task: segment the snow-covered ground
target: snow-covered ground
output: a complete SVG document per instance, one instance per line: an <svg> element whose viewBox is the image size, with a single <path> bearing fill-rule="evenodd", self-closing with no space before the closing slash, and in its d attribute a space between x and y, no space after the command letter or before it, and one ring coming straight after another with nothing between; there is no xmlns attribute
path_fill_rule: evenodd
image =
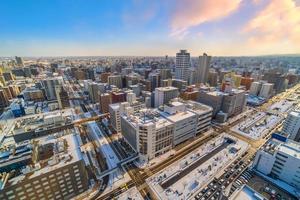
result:
<svg viewBox="0 0 300 200"><path fill-rule="evenodd" d="M124 192L117 197L118 200L143 200L143 198L136 187L133 187L128 190Z"/></svg>
<svg viewBox="0 0 300 200"><path fill-rule="evenodd" d="M293 106L294 102L295 103L294 101L283 100L281 101L280 101L271 105L268 109L269 112L275 112L281 114L282 114L289 111Z"/></svg>
<svg viewBox="0 0 300 200"><path fill-rule="evenodd" d="M147 179L147 182L159 199L168 199L172 200L177 199L188 199L193 197L196 192L207 184L209 179L211 179L224 169L228 165L235 159L244 152L248 149L248 144L245 142L224 133L213 140L209 141L207 144L203 145L183 158L169 166L169 167L161 171ZM193 164L205 156L210 154L214 150L222 145L226 142L226 138L230 138L237 142L230 144L229 145L214 155L209 158L201 164L180 179L171 184L170 186L164 189L163 186L167 181L174 177L182 171L189 168Z"/></svg>
<svg viewBox="0 0 300 200"><path fill-rule="evenodd" d="M259 139L269 132L273 128L282 120L282 116L273 115L269 115L263 112L258 113L252 117L250 117L246 120L238 124L232 128L230 129L233 131L249 138L254 140L258 140Z"/></svg>

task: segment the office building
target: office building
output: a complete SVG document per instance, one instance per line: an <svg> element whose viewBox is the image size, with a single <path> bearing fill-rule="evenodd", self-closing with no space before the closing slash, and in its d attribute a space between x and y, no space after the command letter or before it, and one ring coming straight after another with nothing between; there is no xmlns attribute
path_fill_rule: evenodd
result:
<svg viewBox="0 0 300 200"><path fill-rule="evenodd" d="M156 90L154 89L160 87L160 75L157 73L150 73L148 77L148 78L151 83L151 91L152 91Z"/></svg>
<svg viewBox="0 0 300 200"><path fill-rule="evenodd" d="M262 97L266 99L268 99L272 96L274 84L270 83L266 83L262 84L262 85L258 96Z"/></svg>
<svg viewBox="0 0 300 200"><path fill-rule="evenodd" d="M241 80L241 85L244 86L245 86L246 90L249 90L253 81L254 81L254 79L250 77L242 77Z"/></svg>
<svg viewBox="0 0 300 200"><path fill-rule="evenodd" d="M288 135L289 139L299 142L300 140L300 112L299 110L295 110L295 111L290 112L285 120L283 125L282 132L287 135Z"/></svg>
<svg viewBox="0 0 300 200"><path fill-rule="evenodd" d="M11 81L15 79L15 78L11 72L3 72L2 74L4 78L5 81Z"/></svg>
<svg viewBox="0 0 300 200"><path fill-rule="evenodd" d="M88 86L89 97L92 103L95 103L99 101L99 99L100 85L98 83L94 82L90 82L89 81Z"/></svg>
<svg viewBox="0 0 300 200"><path fill-rule="evenodd" d="M250 88L249 94L257 96L259 94L261 87L262 84L259 82L252 82Z"/></svg>
<svg viewBox="0 0 300 200"><path fill-rule="evenodd" d="M185 50L180 50L180 52L176 54L176 59L175 74L175 78L183 80L188 81L189 77L190 59L190 53L189 53Z"/></svg>
<svg viewBox="0 0 300 200"><path fill-rule="evenodd" d="M69 97L67 91L61 86L56 86L56 94L58 102L59 107L60 109L64 109L70 107Z"/></svg>
<svg viewBox="0 0 300 200"><path fill-rule="evenodd" d="M0 89L0 109L2 109L8 106L9 106L9 100L7 96L5 94L4 90Z"/></svg>
<svg viewBox="0 0 300 200"><path fill-rule="evenodd" d="M57 99L55 89L56 86L61 85L62 85L63 81L63 78L61 77L54 77L50 78L46 78L45 80L41 80L41 82L45 91L45 93L48 101L49 100L55 100Z"/></svg>
<svg viewBox="0 0 300 200"><path fill-rule="evenodd" d="M108 76L108 83L109 85L113 85L119 88L120 89L124 88L123 87L122 79L121 75L110 75L112 76Z"/></svg>
<svg viewBox="0 0 300 200"><path fill-rule="evenodd" d="M0 199L70 199L82 193L88 189L88 175L85 166L85 162L79 146L78 136L72 134L71 134L57 138L53 137L40 138L31 143L28 142L23 144L18 145L16 149L12 149L6 150L6 154L11 156L8 158L1 158L0 170L3 180L0 191ZM9 159L4 162L4 159Z"/></svg>
<svg viewBox="0 0 300 200"><path fill-rule="evenodd" d="M221 110L225 113L227 113L228 117L239 114L243 112L246 106L246 94L244 90L234 90L230 93L223 93L223 100Z"/></svg>
<svg viewBox="0 0 300 200"><path fill-rule="evenodd" d="M205 53L204 52L203 56L199 56L199 63L197 67L196 66L195 75L195 83L206 83L208 79L208 76L210 64L211 56L209 56Z"/></svg>
<svg viewBox="0 0 300 200"><path fill-rule="evenodd" d="M120 90L119 92L118 90L116 91L111 92L112 103L116 103L125 102L126 100L126 93Z"/></svg>
<svg viewBox="0 0 300 200"><path fill-rule="evenodd" d="M101 73L100 76L100 82L103 83L108 83L108 77L112 74L108 72L104 72L106 73Z"/></svg>
<svg viewBox="0 0 300 200"><path fill-rule="evenodd" d="M6 96L10 101L13 97L9 88L10 87L5 86L7 87L4 87L2 88Z"/></svg>
<svg viewBox="0 0 300 200"><path fill-rule="evenodd" d="M121 128L123 136L132 147L134 149L139 153L140 159L147 161L165 153L172 149L172 144L174 127L173 124L166 119L161 116L158 111L151 109L144 109L139 112L129 115L123 115L121 118Z"/></svg>
<svg viewBox="0 0 300 200"><path fill-rule="evenodd" d="M188 82L180 79L172 79L172 86L178 88L179 91L184 91L186 88L188 84Z"/></svg>
<svg viewBox="0 0 300 200"><path fill-rule="evenodd" d="M272 138L257 152L253 163L253 167L258 171L263 174L278 180L280 180L299 190L300 188L300 178L299 174L300 158L300 144L294 141L287 139L283 138L279 140Z"/></svg>
<svg viewBox="0 0 300 200"><path fill-rule="evenodd" d="M209 71L208 76L208 82L210 86L215 87L218 85L218 73L215 71Z"/></svg>
<svg viewBox="0 0 300 200"><path fill-rule="evenodd" d="M22 57L15 56L16 64L20 67L24 67L24 62Z"/></svg>
<svg viewBox="0 0 300 200"><path fill-rule="evenodd" d="M78 80L86 80L86 72L81 69L76 69L78 70L74 71L74 77Z"/></svg>
<svg viewBox="0 0 300 200"><path fill-rule="evenodd" d="M116 132L120 133L121 131L121 115L125 113L127 113L128 114L133 112L133 109L128 102L123 102L121 103L111 104L109 105L110 121L112 126Z"/></svg>
<svg viewBox="0 0 300 200"><path fill-rule="evenodd" d="M112 102L112 95L108 93L102 93L104 94L99 94L99 104L100 112L103 113L108 113L109 111L109 106Z"/></svg>
<svg viewBox="0 0 300 200"><path fill-rule="evenodd" d="M159 107L161 105L168 103L170 100L179 96L179 93L178 88L172 87L160 87L155 89L155 100L154 105L155 107Z"/></svg>
<svg viewBox="0 0 300 200"><path fill-rule="evenodd" d="M213 108L213 116L214 116L221 110L223 99L223 93L221 92L215 91L211 92L207 91L201 91L199 95L199 99L198 100L199 102L209 106Z"/></svg>
<svg viewBox="0 0 300 200"><path fill-rule="evenodd" d="M33 87L28 87L24 89L21 93L21 95L23 95L25 101L32 101L36 102L40 101L44 101L45 99L43 92L43 91L37 88Z"/></svg>
<svg viewBox="0 0 300 200"><path fill-rule="evenodd" d="M168 79L171 79L172 78L172 74L171 69L160 69L159 72L160 77L161 81Z"/></svg>
<svg viewBox="0 0 300 200"><path fill-rule="evenodd" d="M158 156L170 150L177 145L205 131L209 128L213 109L208 106L192 101L184 101L175 99L169 103L162 106L158 109L142 109L121 115L121 132L130 145L139 153L141 159L146 160L146 161Z"/></svg>

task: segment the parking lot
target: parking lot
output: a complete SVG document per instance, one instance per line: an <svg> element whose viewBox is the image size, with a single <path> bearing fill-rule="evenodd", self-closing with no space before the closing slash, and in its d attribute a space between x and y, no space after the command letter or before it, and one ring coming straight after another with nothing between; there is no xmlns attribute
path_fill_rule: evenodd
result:
<svg viewBox="0 0 300 200"><path fill-rule="evenodd" d="M256 175L252 175L254 176L249 180L248 185L261 194L268 199L281 200L296 200L296 198L287 193L271 183L266 181L262 178Z"/></svg>

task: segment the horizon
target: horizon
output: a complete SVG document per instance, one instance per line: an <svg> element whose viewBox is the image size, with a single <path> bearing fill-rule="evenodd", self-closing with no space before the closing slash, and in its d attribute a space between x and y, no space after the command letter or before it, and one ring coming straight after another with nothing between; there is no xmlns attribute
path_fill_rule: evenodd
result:
<svg viewBox="0 0 300 200"><path fill-rule="evenodd" d="M198 0L167 0L162 2L157 0L151 1L141 0L119 1L102 1L92 0L86 1L80 0L69 2L57 0L37 2L31 0L24 2L8 1L2 3L2 11L0 15L0 24L2 29L0 33L0 57L11 57L16 55L26 57L104 56L138 56L153 57L167 55L175 55L179 49L186 49L193 55L201 55L203 51L210 55L220 57L263 56L267 55L296 54L300 53L300 23L300 0Z"/></svg>

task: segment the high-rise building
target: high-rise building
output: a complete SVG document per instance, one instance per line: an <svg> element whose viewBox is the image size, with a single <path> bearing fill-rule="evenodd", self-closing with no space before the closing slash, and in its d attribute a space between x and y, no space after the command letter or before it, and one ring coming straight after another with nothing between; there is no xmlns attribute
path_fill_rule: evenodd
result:
<svg viewBox="0 0 300 200"><path fill-rule="evenodd" d="M241 85L244 86L245 86L246 90L249 90L253 81L254 81L254 79L250 77L242 77L241 81Z"/></svg>
<svg viewBox="0 0 300 200"><path fill-rule="evenodd" d="M199 56L199 64L196 68L195 75L195 83L206 83L208 79L208 76L210 64L211 56L209 56L205 53L204 52L203 56Z"/></svg>
<svg viewBox="0 0 300 200"><path fill-rule="evenodd" d="M284 123L282 130L283 133L288 135L289 138L295 141L299 142L300 140L300 112L299 110L295 110L295 111L290 112L287 117Z"/></svg>
<svg viewBox="0 0 300 200"><path fill-rule="evenodd" d="M121 75L110 75L112 76L108 76L108 83L109 85L113 85L119 88L120 89L122 89L123 88L122 77Z"/></svg>
<svg viewBox="0 0 300 200"><path fill-rule="evenodd" d="M112 102L112 95L108 93L103 93L105 94L100 94L99 97L99 103L100 111L103 113L108 113L109 111L109 106Z"/></svg>
<svg viewBox="0 0 300 200"><path fill-rule="evenodd" d="M41 82L44 88L47 99L48 100L55 100L57 99L55 90L55 86L62 85L63 81L63 78L61 77L51 77L53 78L48 78L44 80L41 80Z"/></svg>
<svg viewBox="0 0 300 200"><path fill-rule="evenodd" d="M180 92L185 90L188 84L188 82L184 80L178 79L172 79L172 86L178 88L178 89Z"/></svg>
<svg viewBox="0 0 300 200"><path fill-rule="evenodd" d="M9 104L9 100L7 96L5 94L4 90L1 89L0 92L0 109L2 109L8 106Z"/></svg>
<svg viewBox="0 0 300 200"><path fill-rule="evenodd" d="M168 103L170 100L179 96L179 93L178 88L172 87L160 87L155 89L155 97L154 105L156 108L160 106L161 105Z"/></svg>
<svg viewBox="0 0 300 200"><path fill-rule="evenodd" d="M175 75L176 79L180 79L183 80L188 81L189 77L190 59L190 53L189 53L185 50L180 50L180 52L176 54L176 58Z"/></svg>
<svg viewBox="0 0 300 200"><path fill-rule="evenodd" d="M259 94L260 97L263 97L267 99L270 98L271 94L272 96L274 84L270 83L265 83L263 84L262 84Z"/></svg>
<svg viewBox="0 0 300 200"><path fill-rule="evenodd" d="M161 80L162 82L162 80L171 79L172 77L171 69L160 69L159 72Z"/></svg>
<svg viewBox="0 0 300 200"><path fill-rule="evenodd" d="M148 78L151 83L151 91L153 91L156 89L154 88L160 87L160 75L157 73L150 73L148 77Z"/></svg>
<svg viewBox="0 0 300 200"><path fill-rule="evenodd" d="M15 79L12 73L10 72L3 72L2 74L5 80L6 81L10 81Z"/></svg>
<svg viewBox="0 0 300 200"><path fill-rule="evenodd" d="M10 101L13 97L9 88L10 87L5 86L7 87L4 87L2 88L4 92L6 97L7 97Z"/></svg>
<svg viewBox="0 0 300 200"><path fill-rule="evenodd" d="M2 86L5 86L6 85L6 81L3 75L1 73L0 76L0 86L2 83Z"/></svg>
<svg viewBox="0 0 300 200"><path fill-rule="evenodd" d="M59 108L62 109L69 107L70 107L69 97L67 92L63 87L58 85L57 87L56 85L56 94L58 102Z"/></svg>
<svg viewBox="0 0 300 200"><path fill-rule="evenodd" d="M262 84L259 82L252 82L251 85L250 89L249 94L257 96L259 94L261 87Z"/></svg>
<svg viewBox="0 0 300 200"><path fill-rule="evenodd" d="M218 73L215 71L209 71L208 76L208 82L210 86L215 87L217 86L218 82Z"/></svg>
<svg viewBox="0 0 300 200"><path fill-rule="evenodd" d="M267 176L272 178L277 181L282 181L288 184L298 190L300 189L300 179L299 175L300 157L300 143L288 139L278 140L273 138L266 143L256 154L253 164L253 167L259 172Z"/></svg>
<svg viewBox="0 0 300 200"><path fill-rule="evenodd" d="M95 103L99 101L99 95L100 87L98 83L94 82L90 82L89 84L88 82L88 86L89 98L91 99L92 103Z"/></svg>
<svg viewBox="0 0 300 200"><path fill-rule="evenodd" d="M18 66L23 67L24 67L24 62L22 57L15 56L15 59Z"/></svg>

